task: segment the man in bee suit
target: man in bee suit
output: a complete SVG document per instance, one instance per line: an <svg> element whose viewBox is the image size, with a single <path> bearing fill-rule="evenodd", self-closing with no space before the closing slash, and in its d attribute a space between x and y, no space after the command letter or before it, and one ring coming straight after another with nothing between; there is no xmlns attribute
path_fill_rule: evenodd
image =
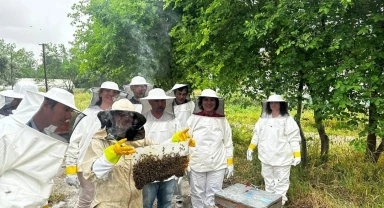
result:
<svg viewBox="0 0 384 208"><path fill-rule="evenodd" d="M135 76L137 77L132 78L130 84L126 85L123 86L124 90L128 95L128 98L135 108L135 111L141 113L142 111L142 105L140 99L148 95L148 93L153 87L151 84L147 83L147 82L144 77L140 76Z"/></svg>
<svg viewBox="0 0 384 208"><path fill-rule="evenodd" d="M196 148L190 148L190 160L189 167L191 199L193 208L204 208L215 207L214 195L222 189L224 177L229 178L233 176L234 169L233 160L233 153L232 130L224 114L224 101L214 90L208 89L204 89L199 97L197 95L194 114L189 117L187 124L190 129L189 133L194 139L196 143Z"/></svg>
<svg viewBox="0 0 384 208"><path fill-rule="evenodd" d="M53 179L57 174L61 167L68 144L67 140L53 133L55 127L59 126L67 120L71 119L73 110L78 111L75 106L74 95L62 89L53 88L45 93L40 93L28 92L21 102L14 114L0 120L0 207L5 208L11 207L13 208L24 207L33 208L45 206L51 193L53 185Z"/></svg>
<svg viewBox="0 0 384 208"><path fill-rule="evenodd" d="M172 104L174 97L167 96L163 90L159 88L156 88L149 91L148 96L141 99L143 107L142 113L147 120L146 124L144 126L146 136L155 142L160 144L169 141L175 133L181 130L180 123L174 114ZM143 208L152 208L155 199L157 196L157 201L158 207L171 207L173 193L175 182L175 177L173 176L168 179L160 182L156 181L145 185L143 189Z"/></svg>
<svg viewBox="0 0 384 208"><path fill-rule="evenodd" d="M38 92L38 87L34 83L26 81L20 81L15 84L15 85L13 90L5 90L0 92L0 118L2 118L11 114L13 110L17 110L16 109L28 90L29 91Z"/></svg>
<svg viewBox="0 0 384 208"><path fill-rule="evenodd" d="M81 167L80 165L83 159L89 145L94 135L101 127L100 121L97 116L98 112L110 109L112 105L118 97L121 92L118 86L115 82L107 81L102 83L100 87L95 87L91 88L92 96L90 104L83 112L87 116L80 121L76 126L71 136L69 146L66 155L66 183L77 188L81 187L77 204L77 208L90 207L91 204L94 197L94 187L93 183L84 179ZM80 116L78 116L77 121Z"/></svg>
<svg viewBox="0 0 384 208"><path fill-rule="evenodd" d="M191 116L195 109L195 105L193 101L191 100L188 85L186 84L175 84L172 89L167 92L167 95L171 96L175 96L175 98L172 104L173 105L174 111L176 118L180 121L181 127L184 130L187 126L187 121L190 116ZM182 177L178 178L178 183L176 183L174 194L176 198L176 207L183 207L183 203L182 182L181 184Z"/></svg>
<svg viewBox="0 0 384 208"><path fill-rule="evenodd" d="M265 185L265 191L282 195L282 204L284 205L288 199L286 195L289 188L289 181L291 165L295 166L299 164L301 160L300 151L300 141L301 139L298 125L288 113L288 102L283 99L281 95L271 95L266 102L262 103L263 108L261 116L255 125L253 132L254 133L247 152L247 160L251 161L253 150L258 146L258 157L261 162L261 173L264 179Z"/></svg>

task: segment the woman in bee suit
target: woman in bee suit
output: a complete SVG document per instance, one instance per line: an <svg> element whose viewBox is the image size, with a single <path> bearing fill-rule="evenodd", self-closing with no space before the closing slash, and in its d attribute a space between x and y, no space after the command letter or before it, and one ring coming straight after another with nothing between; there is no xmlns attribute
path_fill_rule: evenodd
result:
<svg viewBox="0 0 384 208"><path fill-rule="evenodd" d="M0 120L0 207L4 208L13 207L30 207L32 208L41 207L47 204L53 185L53 179L57 174L61 167L68 144L67 140L53 133L55 127L59 126L67 120L71 119L73 110L79 111L75 106L74 97L72 94L62 89L52 88L46 93L40 93L28 92L19 105L14 114Z"/></svg>
<svg viewBox="0 0 384 208"><path fill-rule="evenodd" d="M14 109L15 111L21 101L25 95L27 91L38 92L38 87L34 83L25 81L20 81L15 84L15 85L13 90L5 90L0 92L0 118L2 118L11 114Z"/></svg>
<svg viewBox="0 0 384 208"><path fill-rule="evenodd" d="M283 206L288 199L286 195L289 187L289 181L291 165L295 166L299 164L301 160L300 151L300 134L298 125L288 113L288 102L283 99L281 95L271 95L266 102L263 102L263 108L262 113L253 130L254 133L251 142L247 151L247 160L252 161L252 154L257 145L258 149L258 157L261 162L262 171L261 173L264 179L265 185L265 191L282 195L282 200Z"/></svg>
<svg viewBox="0 0 384 208"><path fill-rule="evenodd" d="M141 99L143 107L142 113L147 120L146 124L144 125L146 136L150 138L155 142L160 144L168 141L177 132L181 130L180 123L174 114L172 104L174 97L167 96L163 90L159 88L150 90L147 97ZM143 187L144 204L143 208L152 208L155 198L157 198L157 204L159 208L164 207L171 207L172 199L175 183L175 175L163 181L154 181L153 183L147 184Z"/></svg>
<svg viewBox="0 0 384 208"><path fill-rule="evenodd" d="M136 76L131 80L130 84L126 85L123 86L124 90L128 95L128 98L130 101L135 107L135 111L141 113L142 111L142 105L140 99L148 95L148 93L153 87L149 82L148 84L144 77L140 76Z"/></svg>
<svg viewBox="0 0 384 208"><path fill-rule="evenodd" d="M101 129L94 136L86 152L82 165L83 174L86 179L93 182L95 186L95 197L91 207L105 208L120 207L130 207L135 208L143 207L142 191L137 189L133 180L133 158L132 154L136 152L134 148L147 146L152 144L151 140L146 138L142 127L146 121L144 117L139 113L135 112L134 107L128 99L120 99L113 104L111 110L107 111L102 111L98 113L98 117L101 123Z"/></svg>
<svg viewBox="0 0 384 208"><path fill-rule="evenodd" d="M206 89L197 97L196 104L195 113L189 117L187 124L190 129L189 133L195 140L196 144L196 148L190 148L190 160L189 167L191 199L193 208L200 208L215 207L214 195L222 189L222 185L225 175L228 178L233 176L234 165L233 164L233 153L232 130L227 120L224 115L224 100L217 96L216 92L210 89Z"/></svg>
<svg viewBox="0 0 384 208"><path fill-rule="evenodd" d="M90 105L83 111L87 116L80 121L76 118L78 125L75 124L76 127L71 135L70 142L66 155L66 173L67 175L65 180L68 184L77 188L81 187L79 197L77 204L77 208L89 207L94 197L94 188L93 183L84 179L80 165L90 142L94 134L100 129L101 125L97 115L98 112L110 109L112 105L118 97L121 91L119 89L118 85L114 82L106 81L99 87L95 87L91 88L92 96Z"/></svg>

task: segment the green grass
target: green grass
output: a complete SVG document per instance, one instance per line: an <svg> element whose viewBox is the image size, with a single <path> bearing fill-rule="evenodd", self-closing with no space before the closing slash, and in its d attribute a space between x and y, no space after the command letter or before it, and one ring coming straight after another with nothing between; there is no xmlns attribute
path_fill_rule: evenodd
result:
<svg viewBox="0 0 384 208"><path fill-rule="evenodd" d="M364 160L364 153L360 151L355 150L355 147L346 143L341 144L331 142L329 161L324 164L320 159L320 140L313 138L307 143L308 147L308 165L304 168L300 166L292 167L291 174L291 184L288 192L289 204L284 207L307 208L318 207L325 208L330 207L334 208L345 207L384 207L384 198L380 196L384 193L384 161L382 158L377 164L367 163ZM261 169L260 162L257 158L257 150L253 155L253 161L246 161L246 151L252 136L252 129L260 115L260 102L255 102L248 98L233 98L226 101L225 113L232 127L234 146L234 154L235 174L233 178L225 181L225 186L234 183L251 183L263 189L263 179L260 171ZM334 119L324 121L328 135L339 136L357 136L364 126L360 125L351 130L346 122ZM313 133L317 134L313 117L313 112L309 111L304 111L302 117L301 124L305 133ZM89 104L90 94L75 91L76 105L82 110Z"/></svg>

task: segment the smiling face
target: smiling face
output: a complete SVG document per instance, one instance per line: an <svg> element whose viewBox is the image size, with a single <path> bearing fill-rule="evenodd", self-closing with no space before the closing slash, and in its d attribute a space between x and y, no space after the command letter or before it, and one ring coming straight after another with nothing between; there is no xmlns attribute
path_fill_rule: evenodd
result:
<svg viewBox="0 0 384 208"><path fill-rule="evenodd" d="M100 96L102 100L102 104L104 104L112 106L113 103L117 97L119 93L118 91L110 89L100 89L99 93L99 97Z"/></svg>
<svg viewBox="0 0 384 208"><path fill-rule="evenodd" d="M209 114L213 114L215 110L216 104L216 99L211 97L204 97L202 101L202 107L205 112Z"/></svg>
<svg viewBox="0 0 384 208"><path fill-rule="evenodd" d="M175 101L177 105L182 104L186 102L186 98L188 93L186 88L182 89L181 91L179 90L175 90Z"/></svg>
<svg viewBox="0 0 384 208"><path fill-rule="evenodd" d="M144 97L147 90L147 85L133 85L129 87L131 88L131 90L133 93L135 98L138 99L138 98L142 98Z"/></svg>

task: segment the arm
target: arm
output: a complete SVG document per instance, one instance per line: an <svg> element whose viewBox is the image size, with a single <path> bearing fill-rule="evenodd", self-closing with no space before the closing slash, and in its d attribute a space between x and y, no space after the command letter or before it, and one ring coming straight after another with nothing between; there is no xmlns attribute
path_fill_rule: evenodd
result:
<svg viewBox="0 0 384 208"><path fill-rule="evenodd" d="M259 141L260 123L260 119L255 125L254 129L253 130L253 136L249 145L247 152L247 160L252 161L252 154L254 150L257 146Z"/></svg>
<svg viewBox="0 0 384 208"><path fill-rule="evenodd" d="M73 174L77 172L77 164L79 156L80 147L79 146L81 140L83 139L83 135L84 135L87 128L86 125L86 117L79 122L77 126L74 130L71 136L68 148L66 154L66 170L67 174Z"/></svg>
<svg viewBox="0 0 384 208"><path fill-rule="evenodd" d="M297 124L294 119L290 116L287 119L285 130L285 134L290 145L293 153L294 160L292 164L293 165L295 166L299 164L301 161L300 140L301 142L300 130Z"/></svg>

